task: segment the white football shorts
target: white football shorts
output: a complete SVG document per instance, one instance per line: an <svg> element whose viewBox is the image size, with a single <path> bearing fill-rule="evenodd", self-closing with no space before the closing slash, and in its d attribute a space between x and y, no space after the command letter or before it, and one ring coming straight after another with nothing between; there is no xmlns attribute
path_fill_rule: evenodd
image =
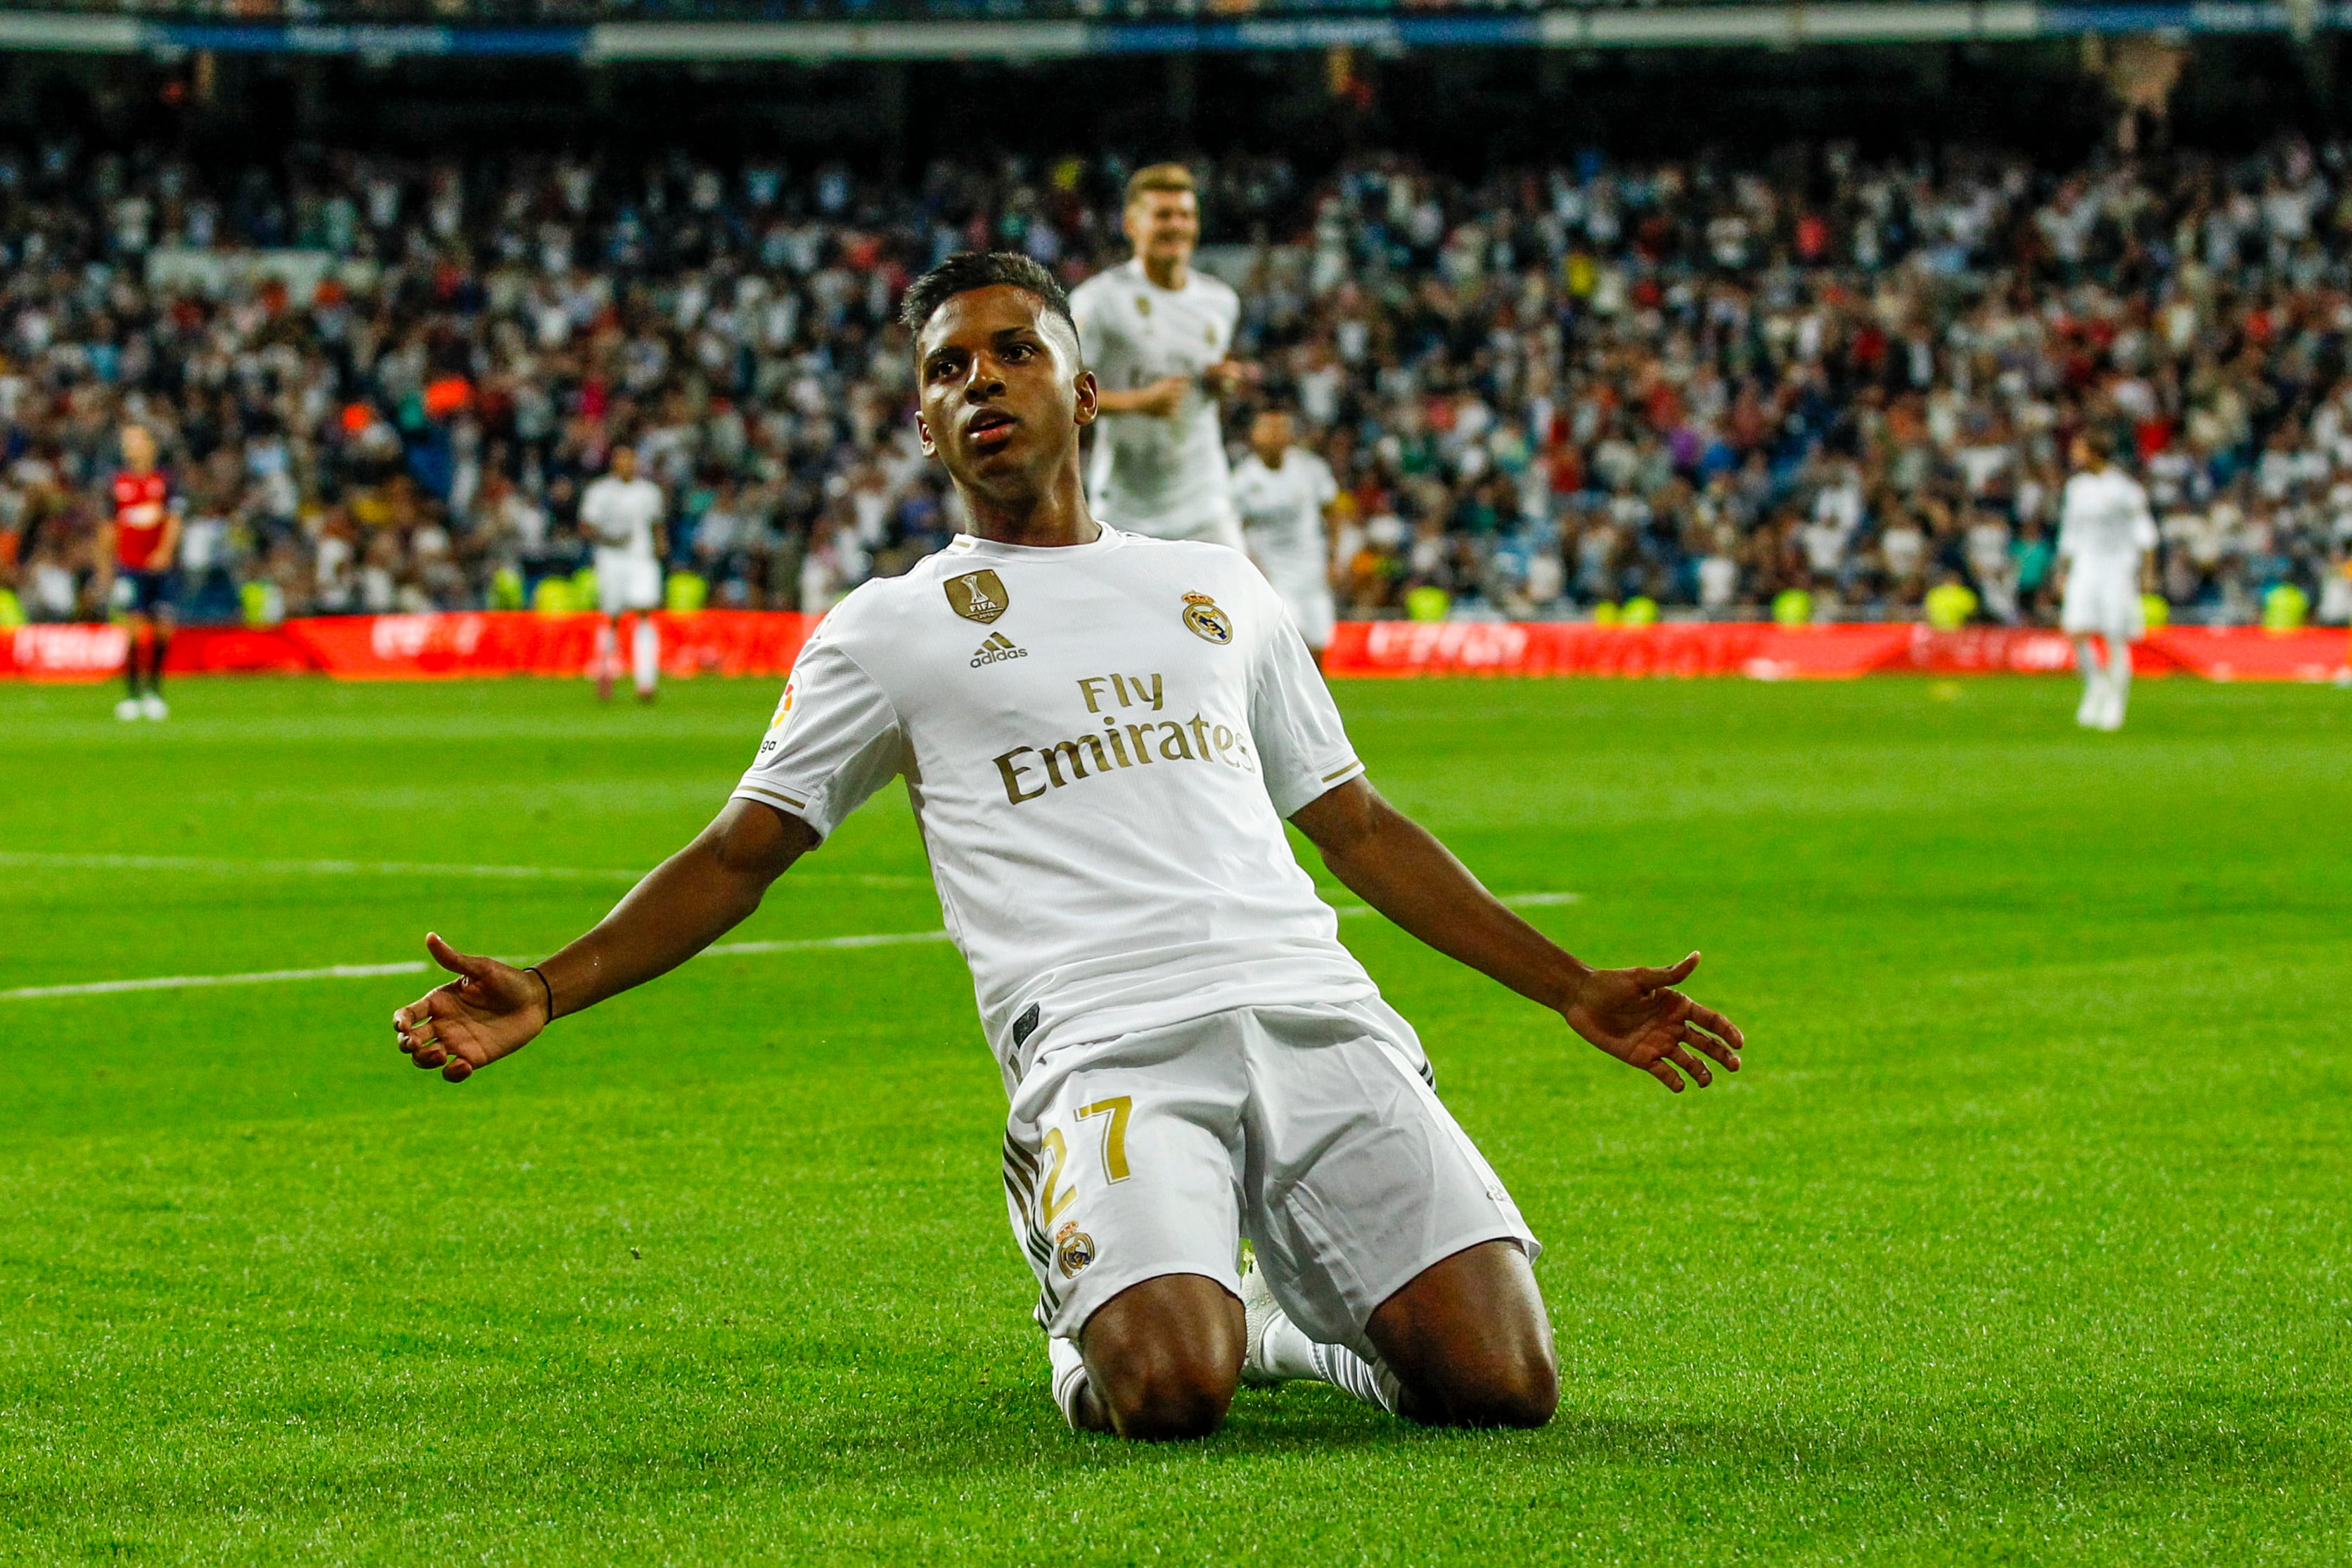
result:
<svg viewBox="0 0 2352 1568"><path fill-rule="evenodd" d="M2098 635L2116 637L2131 643L2145 637L2145 620L2136 569L2131 574L2076 570L2069 574L2061 607L2061 627L2068 636Z"/></svg>
<svg viewBox="0 0 2352 1568"><path fill-rule="evenodd" d="M1541 1249L1507 1190L1430 1087L1426 1058L1410 1026L1382 1001L1338 1005L1244 1007L1097 1043L1052 1047L1022 1081L1009 1113L1003 1160L1010 1224L1041 1288L1036 1317L1051 1335L1076 1340L1093 1311L1134 1284L1166 1274L1201 1274L1238 1295L1237 1241L1246 1236L1278 1303L1309 1338L1373 1355L1365 1328L1377 1307L1431 1265L1475 1244L1508 1239L1533 1259Z"/></svg>
<svg viewBox="0 0 2352 1568"><path fill-rule="evenodd" d="M593 558L600 612L607 616L660 608L663 586L660 563L651 556L619 551L598 549Z"/></svg>

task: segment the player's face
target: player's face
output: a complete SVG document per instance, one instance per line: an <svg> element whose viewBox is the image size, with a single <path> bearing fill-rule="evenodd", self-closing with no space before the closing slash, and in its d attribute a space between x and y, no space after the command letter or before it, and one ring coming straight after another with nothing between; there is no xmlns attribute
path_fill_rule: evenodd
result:
<svg viewBox="0 0 2352 1568"><path fill-rule="evenodd" d="M1137 255L1146 260L1188 260L1197 242L1199 232L1197 199L1192 192L1144 191L1124 211L1122 227Z"/></svg>
<svg viewBox="0 0 2352 1568"><path fill-rule="evenodd" d="M1271 465L1293 442L1292 422L1286 414L1270 411L1259 414L1253 422L1250 433L1250 444L1260 459Z"/></svg>
<svg viewBox="0 0 2352 1568"><path fill-rule="evenodd" d="M136 426L125 427L121 436L121 447L126 466L135 470L143 471L152 467L156 454L154 440L144 428Z"/></svg>
<svg viewBox="0 0 2352 1568"><path fill-rule="evenodd" d="M623 446L613 452L611 461L611 472L625 482L634 479L636 465L634 449Z"/></svg>
<svg viewBox="0 0 2352 1568"><path fill-rule="evenodd" d="M957 482L982 484L1018 473L1038 474L1075 457L1077 428L1095 417L1095 378L1079 366L1069 330L1028 291L1009 286L993 286L952 296L930 317L917 342L919 397L918 429L925 453L940 458Z"/></svg>

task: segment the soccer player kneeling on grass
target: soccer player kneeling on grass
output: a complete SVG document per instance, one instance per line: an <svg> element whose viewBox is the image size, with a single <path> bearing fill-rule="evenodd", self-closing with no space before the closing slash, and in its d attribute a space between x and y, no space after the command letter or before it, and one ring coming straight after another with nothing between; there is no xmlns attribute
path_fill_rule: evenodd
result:
<svg viewBox="0 0 2352 1568"><path fill-rule="evenodd" d="M1336 920L1290 852L1281 821L1297 823L1340 880L1412 934L1552 1009L1592 1044L1675 1089L1738 1067L1738 1030L1674 988L1696 964L1597 971L1559 948L1493 897L1429 834L1388 805L1363 777L1329 695L1266 580L1230 548L1127 534L1088 515L1077 438L1097 406L1061 290L1045 269L1015 255L956 256L909 289L924 449L945 463L975 528L905 576L864 584L831 613L802 654L754 762L719 816L584 935L531 970L459 953L431 935L427 951L458 977L394 1015L400 1048L455 1081L519 1048L555 1018L657 976L750 915L773 880L891 777L904 775L1011 1102L1003 1154L1011 1229L1036 1279L1055 1398L1074 1427L1160 1439L1213 1431L1240 1384L1316 1378L1424 1424L1537 1426L1558 1401L1551 1331L1528 1265L1538 1246L1503 1185L1434 1094L1422 1046L1336 935Z"/></svg>

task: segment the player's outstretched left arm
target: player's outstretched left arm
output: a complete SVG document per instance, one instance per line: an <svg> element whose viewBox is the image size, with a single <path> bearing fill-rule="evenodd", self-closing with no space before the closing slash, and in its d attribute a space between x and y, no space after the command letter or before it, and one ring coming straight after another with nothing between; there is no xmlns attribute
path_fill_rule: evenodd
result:
<svg viewBox="0 0 2352 1568"><path fill-rule="evenodd" d="M646 876L594 928L530 970L454 950L436 933L427 935L427 951L436 963L458 976L393 1015L398 1046L420 1068L437 1068L452 1083L529 1044L554 1017L569 1015L676 968L751 914L774 879L816 843L816 834L799 819L754 801L735 798L695 840Z"/></svg>
<svg viewBox="0 0 2352 1568"><path fill-rule="evenodd" d="M1391 806L1360 776L1326 793L1290 818L1320 850L1331 872L1371 906L1425 943L1553 1010L1593 1046L1680 1092L1685 1075L1703 1089L1714 1080L1708 1059L1736 1072L1745 1037L1729 1020L1675 989L1700 963L1696 952L1671 967L1594 968L1567 952L1489 893L1433 835Z"/></svg>

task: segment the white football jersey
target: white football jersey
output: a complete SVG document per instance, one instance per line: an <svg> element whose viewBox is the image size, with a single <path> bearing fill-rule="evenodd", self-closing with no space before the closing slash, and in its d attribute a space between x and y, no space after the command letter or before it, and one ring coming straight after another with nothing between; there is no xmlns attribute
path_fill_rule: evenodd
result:
<svg viewBox="0 0 2352 1568"><path fill-rule="evenodd" d="M1086 363L1107 391L1137 391L1171 374L1193 381L1177 414L1166 416L1137 413L1104 416L1097 422L1088 486L1095 510L1129 528L1164 538L1202 534L1231 515L1230 479L1216 400L1199 379L1203 372L1228 356L1239 312L1239 299L1228 285L1194 268L1181 289L1164 289L1150 282L1139 261L1132 260L1087 280L1070 294Z"/></svg>
<svg viewBox="0 0 2352 1568"><path fill-rule="evenodd" d="M798 658L769 732L735 793L799 816L822 836L895 775L906 778L949 930L971 969L983 1026L1011 1091L1040 1053L1058 1043L1087 1044L1246 1005L1354 1002L1378 994L1285 837L1283 819L1361 772L1328 690L1266 582L1244 556L1216 545L1155 540L1107 528L1086 546L1023 548L962 536L902 577L867 582L827 615Z"/></svg>
<svg viewBox="0 0 2352 1568"><path fill-rule="evenodd" d="M1253 450L1233 472L1233 493L1250 553L1277 583L1286 578L1310 578L1319 583L1327 579L1328 550L1323 511L1339 494L1336 479L1321 457L1294 447L1284 453L1279 468L1268 468Z"/></svg>
<svg viewBox="0 0 2352 1568"><path fill-rule="evenodd" d="M2077 473L2067 480L2063 492L2056 553L2078 572L2136 577L2143 552L2157 546L2158 536L2144 489L2118 468L2111 466L2100 471Z"/></svg>
<svg viewBox="0 0 2352 1568"><path fill-rule="evenodd" d="M642 476L625 481L609 473L588 485L578 508L581 525L599 550L620 552L646 561L655 557L653 529L665 510L664 492L657 483Z"/></svg>

